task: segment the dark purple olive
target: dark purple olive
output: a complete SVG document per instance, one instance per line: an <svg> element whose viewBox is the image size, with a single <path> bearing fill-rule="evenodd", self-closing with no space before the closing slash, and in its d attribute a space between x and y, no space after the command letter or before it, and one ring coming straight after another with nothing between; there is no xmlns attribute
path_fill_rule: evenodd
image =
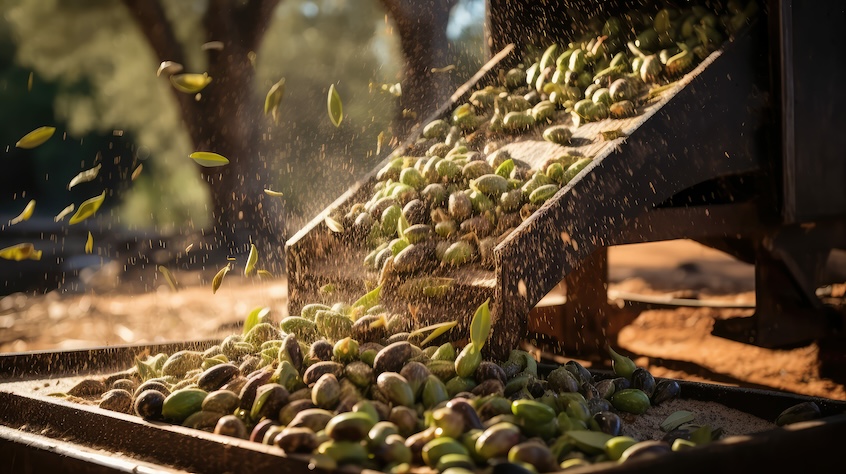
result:
<svg viewBox="0 0 846 474"><path fill-rule="evenodd" d="M602 432L614 436L619 436L622 429L622 422L620 417L614 413L607 411L603 411L593 415L592 423L596 422L596 427Z"/></svg>
<svg viewBox="0 0 846 474"><path fill-rule="evenodd" d="M609 411L612 409L612 405L608 400L600 398L595 398L587 401L587 405L589 410L591 414L594 414L605 411Z"/></svg>
<svg viewBox="0 0 846 474"><path fill-rule="evenodd" d="M289 360L294 368L299 372L302 368L303 356L301 348L294 334L288 334L283 341L282 348L287 355Z"/></svg>
<svg viewBox="0 0 846 474"><path fill-rule="evenodd" d="M197 382L198 387L203 390L210 392L217 390L240 373L239 368L233 364L223 363L211 367L201 374Z"/></svg>
<svg viewBox="0 0 846 474"><path fill-rule="evenodd" d="M620 460L620 462L624 462L628 460L639 459L645 459L671 452L671 447L667 442L650 440L637 443L626 450Z"/></svg>
<svg viewBox="0 0 846 474"><path fill-rule="evenodd" d="M505 372L502 367L495 363L487 361L482 361L479 365L474 375L476 382L480 384L489 379L497 379L504 385L507 381L507 377Z"/></svg>
<svg viewBox="0 0 846 474"><path fill-rule="evenodd" d="M564 367L572 374L576 377L580 385L583 384L592 382L592 375L586 368L576 361L572 360L566 363Z"/></svg>
<svg viewBox="0 0 846 474"><path fill-rule="evenodd" d="M334 354L334 348L331 343L323 339L313 342L310 348L309 357L311 360L322 361L331 361Z"/></svg>
<svg viewBox="0 0 846 474"><path fill-rule="evenodd" d="M617 377L612 380L615 386L615 393L626 389L631 388L630 380L624 377Z"/></svg>
<svg viewBox="0 0 846 474"><path fill-rule="evenodd" d="M166 397L171 393L167 386L160 382L151 380L141 384L134 392L134 397L136 398L143 392L149 390L153 390L157 391L161 393Z"/></svg>
<svg viewBox="0 0 846 474"><path fill-rule="evenodd" d="M674 399L680 395L681 389L679 384L674 380L665 379L657 383L653 394L651 398L652 405L658 405L666 401Z"/></svg>
<svg viewBox="0 0 846 474"><path fill-rule="evenodd" d="M652 397L656 388L656 383L654 378L645 368L636 368L631 375L631 384L632 388L640 389L642 391L648 395L646 396Z"/></svg>
<svg viewBox="0 0 846 474"><path fill-rule="evenodd" d="M133 406L136 414L142 418L149 420L157 420L162 418L162 407L166 396L159 391L153 389L149 389L142 392L136 397Z"/></svg>

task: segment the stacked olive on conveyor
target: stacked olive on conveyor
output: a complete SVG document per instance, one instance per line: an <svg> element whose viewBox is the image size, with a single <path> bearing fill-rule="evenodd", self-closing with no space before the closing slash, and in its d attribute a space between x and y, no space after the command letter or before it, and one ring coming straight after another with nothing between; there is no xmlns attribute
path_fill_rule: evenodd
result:
<svg viewBox="0 0 846 474"><path fill-rule="evenodd" d="M391 257L395 273L431 272L438 265L449 267L475 262L490 269L493 265L493 247L587 166L591 158L565 150L536 169L499 148L523 134L540 133L544 140L567 146L572 136L571 126L599 120L635 116L662 86L681 77L719 47L727 36L745 25L757 10L755 1L744 4L730 1L726 13L721 17L699 5L683 9L666 8L656 12L635 12L594 22L583 35L566 45L552 44L542 51L526 52L523 65L499 73L498 83L473 92L468 101L457 106L448 117L427 124L418 143L390 161L377 174L371 198L337 210L328 218L329 228L365 242L369 251L363 262L368 269L380 271Z"/></svg>

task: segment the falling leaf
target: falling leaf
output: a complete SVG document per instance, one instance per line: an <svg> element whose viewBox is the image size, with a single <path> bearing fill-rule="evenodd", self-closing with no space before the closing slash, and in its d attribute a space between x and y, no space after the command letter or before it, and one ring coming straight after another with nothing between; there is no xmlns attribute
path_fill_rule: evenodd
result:
<svg viewBox="0 0 846 474"><path fill-rule="evenodd" d="M383 131L378 134L377 139L377 148L376 153L378 156L381 152L381 150L382 146L385 139L385 135L384 131Z"/></svg>
<svg viewBox="0 0 846 474"><path fill-rule="evenodd" d="M330 283L322 286L318 289L318 292L322 295L330 295L334 293L336 289L335 285Z"/></svg>
<svg viewBox="0 0 846 474"><path fill-rule="evenodd" d="M185 252L188 253L193 248L194 244L192 243L185 248Z"/></svg>
<svg viewBox="0 0 846 474"><path fill-rule="evenodd" d="M219 51L224 49L224 43L220 41L210 41L201 45L200 49L203 51L214 50L215 50Z"/></svg>
<svg viewBox="0 0 846 474"><path fill-rule="evenodd" d="M28 260L40 260L42 255L42 250L35 250L33 243L20 243L0 250L0 258L16 261Z"/></svg>
<svg viewBox="0 0 846 474"><path fill-rule="evenodd" d="M442 73L451 71L455 69L457 67L453 64L451 64L441 68L431 68L431 73Z"/></svg>
<svg viewBox="0 0 846 474"><path fill-rule="evenodd" d="M100 207L105 199L106 191L104 190L102 194L91 198L83 202L73 216L69 219L69 224L73 225L83 221L94 214Z"/></svg>
<svg viewBox="0 0 846 474"><path fill-rule="evenodd" d="M270 196L277 197L281 197L285 195L282 192L274 191L270 189L264 189L264 193Z"/></svg>
<svg viewBox="0 0 846 474"><path fill-rule="evenodd" d="M259 269L258 271L257 269L257 275L262 278L272 278L275 276L270 272L268 271L263 269Z"/></svg>
<svg viewBox="0 0 846 474"><path fill-rule="evenodd" d="M326 216L326 218L324 219L327 226L332 232L339 233L344 233L344 228L342 223L330 216Z"/></svg>
<svg viewBox="0 0 846 474"><path fill-rule="evenodd" d="M217 272L217 273L213 278L212 285L213 293L214 295L222 283L224 276L229 272L231 268L230 264L227 265Z"/></svg>
<svg viewBox="0 0 846 474"><path fill-rule="evenodd" d="M78 184L91 181L95 179L99 173L102 166L103 165L99 164L89 170L83 171L78 174L69 182L68 186L68 190L69 190Z"/></svg>
<svg viewBox="0 0 846 474"><path fill-rule="evenodd" d="M162 61L156 73L157 76L161 76L161 74L171 75L179 73L183 70L183 65L179 63L171 61Z"/></svg>
<svg viewBox="0 0 846 474"><path fill-rule="evenodd" d="M480 350L481 350L489 335L491 327L491 316L488 304L489 304L489 298L480 306L478 308L472 319L470 327L470 338L472 343Z"/></svg>
<svg viewBox="0 0 846 474"><path fill-rule="evenodd" d="M441 335L445 333L457 325L457 321L450 321L448 322L439 323L415 330L411 333L409 337L425 333L431 331L431 332L418 346L425 347L430 342Z"/></svg>
<svg viewBox="0 0 846 474"><path fill-rule="evenodd" d="M178 291L178 285L174 277L170 271L165 267L160 264L157 268L162 274L167 282L174 292Z"/></svg>
<svg viewBox="0 0 846 474"><path fill-rule="evenodd" d="M57 222L61 221L62 219L74 210L75 206L72 202L71 204L66 207L58 214L54 217L54 221Z"/></svg>
<svg viewBox="0 0 846 474"><path fill-rule="evenodd" d="M170 76L170 80L173 85L178 91L191 94L195 94L203 90L213 79L206 73L201 74L193 73L184 73Z"/></svg>
<svg viewBox="0 0 846 474"><path fill-rule="evenodd" d="M35 205L35 200L30 200L21 213L16 217L9 222L9 225L14 225L27 220L31 217L34 211Z"/></svg>
<svg viewBox="0 0 846 474"><path fill-rule="evenodd" d="M245 266L244 275L248 276L255 271L255 266L258 259L258 255L257 250L254 244L251 244L250 252L249 253L247 262Z"/></svg>
<svg viewBox="0 0 846 474"><path fill-rule="evenodd" d="M143 164L139 164L132 173L131 176L131 181L132 181L136 180L141 173L143 169Z"/></svg>
<svg viewBox="0 0 846 474"><path fill-rule="evenodd" d="M46 142L55 132L55 127L44 126L36 129L30 132L23 137L16 143L16 147L24 149L32 149Z"/></svg>
<svg viewBox="0 0 846 474"><path fill-rule="evenodd" d="M341 99L336 89L334 84L332 84L329 89L327 102L329 118L336 127L339 127L343 118L343 108Z"/></svg>
<svg viewBox="0 0 846 474"><path fill-rule="evenodd" d="M88 237L85 246L85 253L90 255L93 251L93 237L90 231L88 233Z"/></svg>
<svg viewBox="0 0 846 474"><path fill-rule="evenodd" d="M28 77L27 86L27 90L30 91L32 90L34 76L34 72L30 72Z"/></svg>
<svg viewBox="0 0 846 474"><path fill-rule="evenodd" d="M285 90L285 78L282 78L270 88L266 96L264 107L264 115L271 113L274 123L278 123L279 118L278 111L279 106L284 96Z"/></svg>
<svg viewBox="0 0 846 474"><path fill-rule="evenodd" d="M207 167L217 167L222 166L229 164L229 160L223 156L216 153L210 152L195 152L188 156L202 166Z"/></svg>

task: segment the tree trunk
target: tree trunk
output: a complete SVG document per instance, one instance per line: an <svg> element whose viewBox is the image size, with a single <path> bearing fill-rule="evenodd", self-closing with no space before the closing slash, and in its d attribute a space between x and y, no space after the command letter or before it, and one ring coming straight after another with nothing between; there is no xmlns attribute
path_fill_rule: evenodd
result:
<svg viewBox="0 0 846 474"><path fill-rule="evenodd" d="M394 21L400 37L400 44L404 59L404 77L401 83L403 92L400 101L400 116L397 122L397 127L402 135L406 134L415 123L423 122L453 92L454 85L449 74L432 73L432 68L440 68L453 63L455 54L450 50L446 32L450 11L458 0L381 0L386 10Z"/></svg>
<svg viewBox="0 0 846 474"><path fill-rule="evenodd" d="M210 188L214 246L224 248L230 253L245 253L251 240L267 250L281 247L284 243L276 235L283 224L280 219L263 213L261 203L265 184L265 162L258 154L261 137L262 105L255 93L255 72L249 56L259 47L279 0L209 0L203 19L207 41L222 41L223 49L208 49L208 73L213 80L197 97L173 90L189 135L196 150L219 153L230 160L230 165L214 168L203 168L202 173ZM185 55L159 2L148 0L123 0L161 61L169 60L184 63ZM264 254L269 258L282 253L268 251Z"/></svg>

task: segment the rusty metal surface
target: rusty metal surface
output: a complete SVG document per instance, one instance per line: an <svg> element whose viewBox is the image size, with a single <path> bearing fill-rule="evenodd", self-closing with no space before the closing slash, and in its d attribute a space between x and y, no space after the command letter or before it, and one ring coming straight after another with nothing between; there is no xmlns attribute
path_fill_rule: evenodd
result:
<svg viewBox="0 0 846 474"><path fill-rule="evenodd" d="M114 349L92 349L88 364L80 364L78 351L1 355L0 364L18 377L5 377L0 385L0 425L8 428L0 428L0 452L29 462L13 472L42 472L46 467L55 474L62 472L177 472L181 470L212 473L235 472L252 473L279 472L302 473L312 472L305 457L287 457L277 448L163 423L147 422L137 417L72 403L38 394L24 387L35 386L45 380L52 382L84 373L105 375L116 366L109 361L115 354ZM818 451L810 448L823 448L838 440L832 433L842 433L846 426L846 402L765 390L747 389L681 381L682 397L686 399L712 401L767 419L773 419L784 409L802 401L816 401L827 420L787 430L775 430L750 436L728 439L693 451L699 454L667 456L644 464L600 465L578 472L642 472L637 470L650 466L650 472L662 472L668 467L686 472L700 472L698 463L722 468L717 472L743 472L738 466L748 469L748 462L726 467L726 463L735 459L754 460L761 469L776 472L781 465L796 465L800 462L831 462L840 456L836 449ZM131 355L150 351L158 346L126 346L120 352ZM56 369L47 375L23 364L35 362L35 367L46 366L48 360ZM174 349L197 348L208 342L199 341L175 345ZM110 463L102 456L109 453L121 453ZM38 452L61 452L60 457ZM549 370L553 367L541 364L540 371ZM765 448L772 450L770 456L762 456ZM595 372L596 377L606 377L607 373ZM134 463L139 467L134 471L128 470ZM32 431L46 433L33 436Z"/></svg>

